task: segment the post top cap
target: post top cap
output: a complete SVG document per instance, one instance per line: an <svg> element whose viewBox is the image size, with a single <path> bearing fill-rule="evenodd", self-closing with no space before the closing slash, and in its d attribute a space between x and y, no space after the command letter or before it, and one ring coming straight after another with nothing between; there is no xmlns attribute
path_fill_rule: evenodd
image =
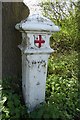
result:
<svg viewBox="0 0 80 120"><path fill-rule="evenodd" d="M15 28L18 30L23 31L37 31L40 32L38 31L43 32L56 32L60 30L60 28L54 24L51 20L45 17L38 14L32 14L34 15L30 15L29 17L17 24L16 24Z"/></svg>

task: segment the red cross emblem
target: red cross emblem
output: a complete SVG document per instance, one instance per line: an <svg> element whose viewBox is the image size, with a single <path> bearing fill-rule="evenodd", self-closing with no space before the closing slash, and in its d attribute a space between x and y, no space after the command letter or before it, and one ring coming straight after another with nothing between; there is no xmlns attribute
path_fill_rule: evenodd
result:
<svg viewBox="0 0 80 120"><path fill-rule="evenodd" d="M40 34L34 42L34 43L38 45L35 46L38 46L40 48L41 47L44 42L45 44L45 40L43 40L41 35Z"/></svg>

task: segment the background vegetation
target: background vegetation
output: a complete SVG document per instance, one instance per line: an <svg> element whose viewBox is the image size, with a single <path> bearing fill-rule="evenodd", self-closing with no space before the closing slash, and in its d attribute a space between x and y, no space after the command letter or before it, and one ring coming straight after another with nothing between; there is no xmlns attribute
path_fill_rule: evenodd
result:
<svg viewBox="0 0 80 120"><path fill-rule="evenodd" d="M2 101L0 101L0 104L2 112L2 119L5 120L12 120L16 119L18 120L27 119L31 119L40 118L44 120L48 119L63 120L80 120L80 90L79 92L80 86L80 79L79 81L80 75L80 22L79 24L80 18L80 1L75 2L71 0L70 1L60 0L56 0L53 2L48 1L46 2L42 2L41 6L43 9L43 14L48 17L56 24L61 28L60 32L53 34L51 38L51 46L55 51L51 56L48 63L48 72L46 84L46 100L45 104L43 104L37 109L31 113L29 114L27 113L27 109L24 104L21 87L21 82L19 79L15 78L8 78L4 80L3 81L2 89L1 87L0 90L3 89L2 96Z"/></svg>

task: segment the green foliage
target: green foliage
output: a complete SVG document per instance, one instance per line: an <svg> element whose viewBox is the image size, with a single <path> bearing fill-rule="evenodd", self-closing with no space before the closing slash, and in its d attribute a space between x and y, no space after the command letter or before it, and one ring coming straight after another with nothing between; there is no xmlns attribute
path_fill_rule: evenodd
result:
<svg viewBox="0 0 80 120"><path fill-rule="evenodd" d="M40 108L35 111L31 113L31 117L34 118L39 118L43 119L50 118L48 119L52 118L58 120L56 119L67 120L74 120L76 117L78 120L80 111L79 105L78 92L78 85L77 72L77 68L76 64L73 63L77 63L77 52L74 51L73 53L67 54L67 58L66 55L66 54L58 57L54 55L54 56L52 55L49 61L48 74L46 88L46 103L40 107Z"/></svg>
<svg viewBox="0 0 80 120"><path fill-rule="evenodd" d="M55 51L51 56L48 63L48 74L46 84L46 102L29 114L27 113L27 109L24 104L23 99L21 87L21 81L17 79L8 78L4 80L3 81L3 89L0 85L0 93L1 95L1 90L2 88L2 99L0 102L0 104L2 112L2 119L5 120L11 120L18 119L16 120L29 119L34 119L34 120L39 118L42 120L50 119L57 120L80 120L80 92L79 94L80 87L79 83L80 75L80 49L79 43L80 43L80 25L79 21L80 15L79 3L78 5L72 0L70 0L69 6L65 0L59 2L59 0L55 0L54 2L50 3L50 0L46 2L46 5L43 1L42 6L44 10L44 15L49 17L53 22L61 27L61 28L60 32L56 33L51 36L51 46ZM63 11L64 8L66 12Z"/></svg>
<svg viewBox="0 0 80 120"><path fill-rule="evenodd" d="M52 54L52 55L49 60L48 67L48 73L46 87L46 100L45 104L43 104L37 109L30 114L30 116L28 115L27 110L22 101L22 95L20 86L20 82L17 81L19 80L15 80L10 78L4 80L3 83L3 99L0 103L2 106L2 118L3 120L26 119L38 119L38 118L46 120L47 118L50 119L52 118L56 120L74 120L76 117L78 120L80 111L79 107L78 90L78 86L77 73L77 66L76 66L78 58L76 57L78 56L77 52L74 51L69 54L68 53L66 58L66 53L64 54L59 54L61 53L55 54L57 53ZM24 115L24 119L23 117Z"/></svg>
<svg viewBox="0 0 80 120"><path fill-rule="evenodd" d="M52 54L49 60L48 65L48 73L46 85L46 103L41 105L41 106L30 114L30 116L28 115L27 110L22 101L22 94L20 84L21 83L17 81L19 80L15 80L10 78L3 80L3 99L0 104L2 104L2 118L3 120L26 119L38 119L38 118L46 120L47 118L50 119L52 118L56 120L74 120L76 117L78 120L80 111L79 107L78 90L78 89L77 70L78 72L77 66L78 56L77 52L73 51L71 51L71 53L66 55L66 53L64 54L57 53ZM24 119L23 117L24 115Z"/></svg>
<svg viewBox="0 0 80 120"><path fill-rule="evenodd" d="M76 14L76 9L75 5L76 7L76 2L72 0L64 1L66 0L60 1L62 0L55 0L52 2L50 2L50 0L46 2L42 2L41 6L43 10L43 14L52 20L56 25L60 26L60 30L59 32L52 35L51 40L51 47L52 47L59 52L69 51L73 49L75 49L76 50L79 42L76 44L75 45L77 37L77 33L78 27L77 29ZM79 15L78 13L77 18Z"/></svg>
<svg viewBox="0 0 80 120"><path fill-rule="evenodd" d="M78 107L78 84L77 73L76 75L77 71L77 67L75 63L77 63L77 54L76 52L72 53L71 51L71 54L67 54L67 56L66 58L66 54L61 56L58 59L57 57L55 62L53 57L52 55L52 60L51 58L49 65L52 66L50 65L54 66L52 67L52 71L56 74L50 74L50 71L49 72L49 74L47 82L48 83L50 82L50 85L49 87L49 84L47 84L47 90L48 88L48 91L51 86L52 89L51 92L52 90L50 97L49 95L50 99L50 103L52 100L53 104L53 106L55 105L56 107L55 108L56 110L58 105L58 109L60 112L61 113L59 117L63 119L64 120L73 119L76 114ZM50 70L51 70L50 68L49 70ZM54 62L51 62L52 61Z"/></svg>
<svg viewBox="0 0 80 120"><path fill-rule="evenodd" d="M20 82L16 79L8 78L3 80L2 96L2 101L1 99L0 103L2 107L1 106L2 116L2 120L14 120L15 119L19 120L22 119L20 120L28 118L27 109L24 104L22 100L22 94L20 86L19 88Z"/></svg>
<svg viewBox="0 0 80 120"><path fill-rule="evenodd" d="M79 89L80 85L77 83L79 83L78 73L79 69L78 65L78 61L79 57L78 58L77 47L79 51L78 43L79 45L79 37L80 33L78 32L78 37L77 36L77 32L78 30L79 32L79 27L80 23L77 28L77 26L75 10L76 3L71 0L69 4L67 4L67 1L63 0L64 1L55 0L54 2L50 2L50 0L46 2L43 2L41 6L43 7L44 13L43 13L44 15L49 17L54 23L60 26L61 26L61 28L60 32L56 33L51 36L51 46L55 51L55 53L53 53L49 60L48 69L48 74L46 86L46 103L43 105L38 109L31 113L31 117L34 118L48 119L52 118L56 120L58 119L65 120L79 120L80 118L80 104ZM77 11L77 13L78 18L80 14ZM66 10L65 14L63 10L64 9ZM77 42L77 45L76 43L76 39L78 38ZM78 19L77 19L78 21L80 20ZM79 11L79 9L77 10Z"/></svg>
<svg viewBox="0 0 80 120"><path fill-rule="evenodd" d="M66 18L60 22L60 25L61 27L59 32L52 35L51 38L51 47L52 47L56 50L58 50L56 51L64 54L65 51L71 51L73 49L77 50L76 49L75 43L76 39L76 35L77 29L75 21L75 15L73 16L69 16L71 17Z"/></svg>

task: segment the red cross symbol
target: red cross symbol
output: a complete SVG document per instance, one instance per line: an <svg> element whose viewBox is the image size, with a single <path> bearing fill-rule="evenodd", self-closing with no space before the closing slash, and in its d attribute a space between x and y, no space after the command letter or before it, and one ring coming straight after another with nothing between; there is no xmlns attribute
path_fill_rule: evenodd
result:
<svg viewBox="0 0 80 120"><path fill-rule="evenodd" d="M41 44L46 42L44 40L43 41L41 35L37 36L39 37L33 42L37 43L39 48L43 45Z"/></svg>

